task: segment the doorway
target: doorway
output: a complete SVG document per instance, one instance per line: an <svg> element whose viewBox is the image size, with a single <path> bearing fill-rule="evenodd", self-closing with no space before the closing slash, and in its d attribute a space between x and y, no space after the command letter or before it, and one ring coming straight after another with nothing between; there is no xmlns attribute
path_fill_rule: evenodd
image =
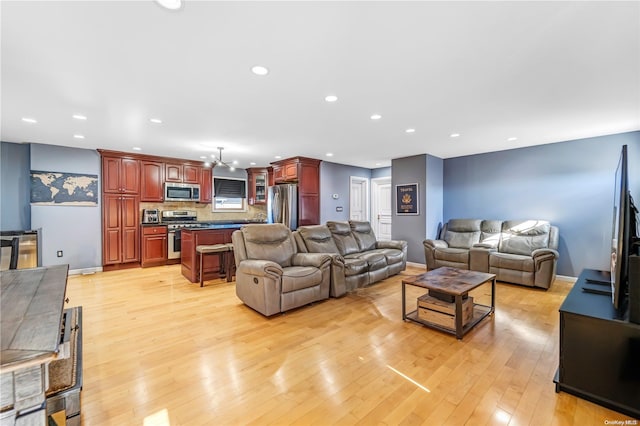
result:
<svg viewBox="0 0 640 426"><path fill-rule="evenodd" d="M350 200L349 219L359 221L369 221L369 178L350 176Z"/></svg>
<svg viewBox="0 0 640 426"><path fill-rule="evenodd" d="M381 178L375 178L371 180L372 218L372 227L376 235L378 240L391 240L392 236L392 202L391 177L383 177Z"/></svg>

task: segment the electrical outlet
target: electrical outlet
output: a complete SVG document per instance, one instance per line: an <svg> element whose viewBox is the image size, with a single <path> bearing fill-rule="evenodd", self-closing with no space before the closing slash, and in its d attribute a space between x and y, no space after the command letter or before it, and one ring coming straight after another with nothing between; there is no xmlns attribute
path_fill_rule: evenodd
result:
<svg viewBox="0 0 640 426"><path fill-rule="evenodd" d="M57 253L57 257L63 257L63 252L62 250L58 250Z"/></svg>

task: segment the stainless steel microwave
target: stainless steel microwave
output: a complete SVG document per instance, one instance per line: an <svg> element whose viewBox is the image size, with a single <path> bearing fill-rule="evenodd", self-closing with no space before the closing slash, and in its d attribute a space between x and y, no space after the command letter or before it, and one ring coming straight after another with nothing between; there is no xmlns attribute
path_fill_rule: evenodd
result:
<svg viewBox="0 0 640 426"><path fill-rule="evenodd" d="M200 185L196 184L188 184L165 182L164 201L200 201Z"/></svg>

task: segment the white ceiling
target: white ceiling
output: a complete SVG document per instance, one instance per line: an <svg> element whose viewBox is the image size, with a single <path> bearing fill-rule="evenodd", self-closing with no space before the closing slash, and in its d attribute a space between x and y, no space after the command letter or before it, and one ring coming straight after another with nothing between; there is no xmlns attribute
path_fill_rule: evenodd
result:
<svg viewBox="0 0 640 426"><path fill-rule="evenodd" d="M185 0L181 11L168 11L151 1L1 1L1 141L38 143L133 152L134 145L143 153L196 160L224 146L223 161L238 160L240 167L269 165L277 154L284 158L299 155L368 168L390 165L391 159L426 153L443 158L636 130L640 129L640 1L629 2L222 2ZM256 63L268 67L271 73L260 78L249 71ZM330 93L340 97L334 104L323 100ZM85 114L87 121L73 120L72 114ZM368 118L376 112L383 116L378 122ZM36 124L22 122L23 117L37 119ZM157 116L163 124L148 122Z"/></svg>

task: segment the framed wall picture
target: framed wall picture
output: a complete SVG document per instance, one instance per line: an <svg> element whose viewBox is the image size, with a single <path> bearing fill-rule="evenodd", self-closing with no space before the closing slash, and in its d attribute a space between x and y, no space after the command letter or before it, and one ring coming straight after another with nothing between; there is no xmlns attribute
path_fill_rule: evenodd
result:
<svg viewBox="0 0 640 426"><path fill-rule="evenodd" d="M412 183L408 184L402 184L396 185L396 215L419 215L418 204L419 200L418 195L418 183Z"/></svg>

